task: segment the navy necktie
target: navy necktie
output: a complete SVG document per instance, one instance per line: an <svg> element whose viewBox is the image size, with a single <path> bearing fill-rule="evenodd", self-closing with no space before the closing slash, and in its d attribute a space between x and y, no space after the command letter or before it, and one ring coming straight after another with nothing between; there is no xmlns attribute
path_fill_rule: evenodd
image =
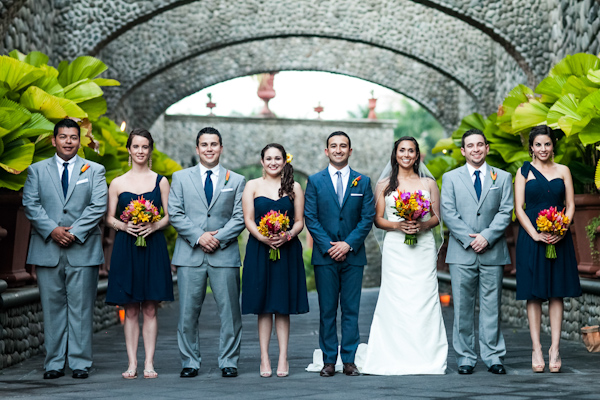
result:
<svg viewBox="0 0 600 400"><path fill-rule="evenodd" d="M204 188L206 197L208 204L209 205L210 205L212 200L213 194L213 187L211 177L212 173L211 169L206 172L206 178Z"/></svg>
<svg viewBox="0 0 600 400"><path fill-rule="evenodd" d="M342 175L341 171L336 172L336 173L338 177L337 180L337 188L336 186L337 195L340 206L342 205L343 201L343 190Z"/></svg>
<svg viewBox="0 0 600 400"><path fill-rule="evenodd" d="M69 180L68 166L69 164L68 162L64 162L63 165L64 169L63 171L61 180L64 197L66 198L67 192L68 192Z"/></svg>
<svg viewBox="0 0 600 400"><path fill-rule="evenodd" d="M481 171L477 170L473 173L475 173L475 177L474 188L477 195L477 199L479 200L481 195L482 189L480 176L480 172Z"/></svg>

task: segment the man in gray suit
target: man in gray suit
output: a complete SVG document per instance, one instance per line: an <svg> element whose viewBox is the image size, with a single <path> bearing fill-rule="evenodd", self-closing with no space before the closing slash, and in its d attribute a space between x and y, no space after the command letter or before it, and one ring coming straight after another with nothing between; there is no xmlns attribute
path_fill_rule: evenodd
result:
<svg viewBox="0 0 600 400"><path fill-rule="evenodd" d="M477 290L479 293L480 310L479 317L479 341L481 358L491 373L506 374L502 359L506 352L504 339L500 329L500 309L503 265L511 263L504 232L511 220L513 205L512 178L509 173L489 166L485 161L489 148L484 133L474 128L463 134L461 152L466 159L466 165L444 174L441 197L441 206L443 219L450 231L446 261L450 267L454 306L453 345L457 354L458 374L471 374L477 361L475 349L474 317Z"/></svg>
<svg viewBox="0 0 600 400"><path fill-rule="evenodd" d="M197 376L201 361L198 334L198 321L206 291L208 278L218 308L221 323L219 364L223 377L236 377L241 338L241 315L239 301L240 280L239 269L241 262L237 239L244 227L242 207L242 194L245 184L244 177L220 166L219 159L223 149L221 135L215 128L207 127L199 131L196 140L196 151L200 158L199 165L174 173L169 197L168 208L171 223L178 232L172 263L178 267L178 280L180 311L178 327L178 341L183 367L180 376L184 378Z"/></svg>
<svg viewBox="0 0 600 400"><path fill-rule="evenodd" d="M89 161L83 160L76 155L80 145L80 128L75 121L66 118L55 125L52 143L56 150L55 156L31 165L28 169L28 174L23 193L23 203L26 215L33 227L28 250L27 263L36 265L37 277L44 318L44 341L46 352L44 379L55 379L64 375L64 370L67 360L74 378L86 379L92 364L93 315L98 281L98 267L104 260L99 222L106 211L107 199L107 189L104 166Z"/></svg>

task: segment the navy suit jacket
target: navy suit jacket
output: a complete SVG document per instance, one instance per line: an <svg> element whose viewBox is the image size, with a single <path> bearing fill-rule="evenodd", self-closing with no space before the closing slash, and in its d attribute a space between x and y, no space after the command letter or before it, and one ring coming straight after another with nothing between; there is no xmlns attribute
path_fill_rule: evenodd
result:
<svg viewBox="0 0 600 400"><path fill-rule="evenodd" d="M348 184L341 207L340 205L327 168L308 178L305 197L305 217L306 225L314 241L312 260L312 265L320 265L335 264L327 252L332 246L330 242L344 241L350 245L352 249L347 255L345 262L350 265L363 266L367 263L364 241L371 229L375 214L373 193L370 182L370 178L351 169ZM356 186L352 186L352 182L359 177Z"/></svg>

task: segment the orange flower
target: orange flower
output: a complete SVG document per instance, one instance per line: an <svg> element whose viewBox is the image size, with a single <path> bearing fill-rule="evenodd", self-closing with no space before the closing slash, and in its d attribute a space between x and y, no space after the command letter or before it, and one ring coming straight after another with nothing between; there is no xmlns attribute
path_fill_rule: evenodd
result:
<svg viewBox="0 0 600 400"><path fill-rule="evenodd" d="M85 164L81 169L81 173L84 173L90 166L89 164Z"/></svg>
<svg viewBox="0 0 600 400"><path fill-rule="evenodd" d="M497 177L497 172L494 171L496 170L492 170L491 169L490 174L493 184L495 184Z"/></svg>
<svg viewBox="0 0 600 400"><path fill-rule="evenodd" d="M353 187L357 186L359 181L360 181L362 176L359 176L353 180L351 186L352 187Z"/></svg>
<svg viewBox="0 0 600 400"><path fill-rule="evenodd" d="M228 182L230 177L230 172L231 171L227 170L225 178L225 182L224 184L225 186Z"/></svg>

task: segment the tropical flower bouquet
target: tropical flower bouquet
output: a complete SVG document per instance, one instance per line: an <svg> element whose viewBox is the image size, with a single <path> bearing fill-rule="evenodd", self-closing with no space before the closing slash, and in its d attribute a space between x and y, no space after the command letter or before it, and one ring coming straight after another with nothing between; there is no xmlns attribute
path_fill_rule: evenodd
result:
<svg viewBox="0 0 600 400"><path fill-rule="evenodd" d="M430 200L426 198L420 190L415 192L400 191L398 188L397 192L398 196L394 196L395 205L391 207L395 210L394 214L408 221L415 221L418 219L423 217L429 213L431 205ZM415 245L417 242L417 238L415 234L406 234L404 243L408 245Z"/></svg>
<svg viewBox="0 0 600 400"><path fill-rule="evenodd" d="M549 207L551 208L540 211L536 220L537 227L539 231L561 236L565 234L570 220L564 213L564 207L562 212L557 211L557 207ZM551 259L557 259L556 249L554 244L546 244L546 258Z"/></svg>
<svg viewBox="0 0 600 400"><path fill-rule="evenodd" d="M132 200L121 214L120 219L126 223L130 221L137 225L137 224L148 222L158 222L161 218L159 211L152 201L145 200L143 195L136 200ZM136 246L145 247L147 246L145 238L139 235L135 243Z"/></svg>
<svg viewBox="0 0 600 400"><path fill-rule="evenodd" d="M279 235L284 236L286 231L289 229L290 220L286 213L283 214L278 211L271 210L261 218L258 228L259 233L265 237L270 238ZM269 256L269 260L275 261L280 259L280 251L278 247L277 249L270 249Z"/></svg>

